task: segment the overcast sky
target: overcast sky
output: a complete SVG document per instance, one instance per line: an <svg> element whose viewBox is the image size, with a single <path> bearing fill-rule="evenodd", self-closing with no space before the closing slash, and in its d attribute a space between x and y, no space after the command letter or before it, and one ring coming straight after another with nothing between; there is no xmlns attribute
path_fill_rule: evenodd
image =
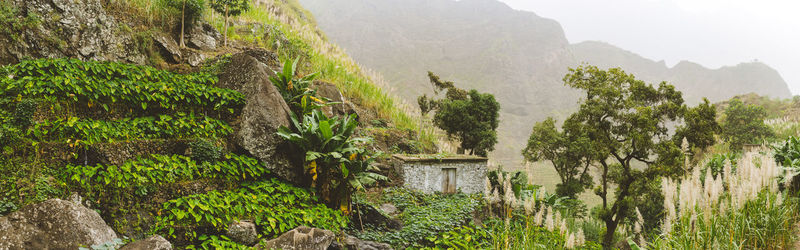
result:
<svg viewBox="0 0 800 250"><path fill-rule="evenodd" d="M784 78L795 95L800 94L800 0L499 0L516 9L532 11L541 16L554 19L561 23L570 42L575 43L588 40L604 41L656 61L665 60L670 67L682 60L689 60L714 69L724 66L757 60L765 63L776 69Z"/></svg>

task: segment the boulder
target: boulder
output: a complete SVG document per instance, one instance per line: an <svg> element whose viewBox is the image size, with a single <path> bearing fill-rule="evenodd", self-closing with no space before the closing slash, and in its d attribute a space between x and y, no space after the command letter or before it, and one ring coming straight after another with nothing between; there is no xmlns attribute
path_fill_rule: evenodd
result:
<svg viewBox="0 0 800 250"><path fill-rule="evenodd" d="M214 27L207 23L202 22L194 25L191 28L188 35L188 46L196 49L205 50L215 50L218 46L217 40L222 38L222 36Z"/></svg>
<svg viewBox="0 0 800 250"><path fill-rule="evenodd" d="M326 250L335 239L335 235L332 231L315 228L312 228L301 226L288 232L287 232L276 238L268 241L262 245L255 247L258 249L272 249L295 250Z"/></svg>
<svg viewBox="0 0 800 250"><path fill-rule="evenodd" d="M183 56L182 55L181 49L172 37L162 33L153 33L152 37L158 47L160 51L162 56L170 63L177 63L181 62Z"/></svg>
<svg viewBox="0 0 800 250"><path fill-rule="evenodd" d="M0 219L0 249L76 249L81 246L98 245L113 241L117 236L113 230L106 224L97 212L72 202L58 199L51 199L44 202L27 206Z"/></svg>
<svg viewBox="0 0 800 250"><path fill-rule="evenodd" d="M290 110L276 87L270 82L269 77L275 73L263 63L245 52L233 55L228 64L224 66L219 78L218 86L239 91L246 97L246 103L241 112L240 121L233 124L234 130L233 138L236 145L264 163L272 173L290 182L297 184L303 184L303 170L301 162L302 156L298 154L292 145L280 137L276 133L281 126L290 127Z"/></svg>
<svg viewBox="0 0 800 250"><path fill-rule="evenodd" d="M390 203L385 203L380 206L380 208L385 214L392 215L396 214L398 210L397 207Z"/></svg>
<svg viewBox="0 0 800 250"><path fill-rule="evenodd" d="M206 56L196 51L189 51L189 52L185 54L188 54L187 58L187 62L190 66L195 67L202 65L206 58Z"/></svg>
<svg viewBox="0 0 800 250"><path fill-rule="evenodd" d="M328 249L331 250L392 250L393 248L389 244L370 241L361 240L355 237L347 235L342 242L333 242Z"/></svg>
<svg viewBox="0 0 800 250"><path fill-rule="evenodd" d="M227 236L234 241L248 246L252 246L258 242L258 236L255 224L249 221L238 221L231 224L228 229L226 233Z"/></svg>
<svg viewBox="0 0 800 250"><path fill-rule="evenodd" d="M50 58L71 57L86 60L115 61L139 64L143 64L147 61L145 55L138 49L137 42L131 37L131 32L118 24L114 17L107 13L99 0L10 0L5 1L17 10L15 19L23 20L33 15L38 16L39 24L26 27L16 27L11 31L14 36L6 35L0 35L0 64L15 63L24 58Z"/></svg>
<svg viewBox="0 0 800 250"><path fill-rule="evenodd" d="M148 238L140 240L135 241L125 245L120 250L173 250L172 244L160 235L155 235Z"/></svg>
<svg viewBox="0 0 800 250"><path fill-rule="evenodd" d="M400 221L393 219L389 217L383 213L378 209L370 205L364 204L354 204L354 210L352 214L350 219L352 227L357 229L366 228L368 224L372 228L384 228L398 230L402 228L402 224Z"/></svg>
<svg viewBox="0 0 800 250"><path fill-rule="evenodd" d="M326 98L332 102L338 102L338 104L327 106L322 109L325 114L330 117L335 116L342 116L356 113L355 109L351 103L347 102L345 98L339 90L334 84L326 82L319 81L315 81L310 88L316 90L318 96Z"/></svg>

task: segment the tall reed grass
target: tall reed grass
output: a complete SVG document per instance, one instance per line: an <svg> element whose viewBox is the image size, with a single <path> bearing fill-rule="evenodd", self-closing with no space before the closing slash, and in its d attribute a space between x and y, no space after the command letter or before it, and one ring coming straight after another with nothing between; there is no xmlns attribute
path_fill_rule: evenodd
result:
<svg viewBox="0 0 800 250"><path fill-rule="evenodd" d="M759 152L746 152L738 162L734 171L731 163L726 161L723 171L715 176L709 169L703 174L697 166L689 176L679 180L663 179L664 206L666 215L662 225L661 235L653 240L650 246L656 249L783 249L792 247L794 225L798 220L797 203L795 198L788 199L778 188L778 183L782 170L775 162L770 151L765 148Z"/></svg>

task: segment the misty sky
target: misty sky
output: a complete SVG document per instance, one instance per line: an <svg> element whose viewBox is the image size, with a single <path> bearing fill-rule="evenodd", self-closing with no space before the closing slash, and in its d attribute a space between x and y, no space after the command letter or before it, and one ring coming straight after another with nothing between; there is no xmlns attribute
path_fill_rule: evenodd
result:
<svg viewBox="0 0 800 250"><path fill-rule="evenodd" d="M588 40L604 41L656 61L665 60L670 67L682 60L689 60L714 69L724 66L757 60L765 63L776 69L787 82L794 95L800 94L800 0L570 0L499 0L516 9L532 11L541 16L554 19L561 23L570 42L575 43Z"/></svg>

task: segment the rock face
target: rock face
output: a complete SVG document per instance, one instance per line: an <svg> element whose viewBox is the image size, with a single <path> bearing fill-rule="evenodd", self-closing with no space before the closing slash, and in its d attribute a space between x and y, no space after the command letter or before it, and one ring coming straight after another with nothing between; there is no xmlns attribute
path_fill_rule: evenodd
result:
<svg viewBox="0 0 800 250"><path fill-rule="evenodd" d="M302 184L302 169L301 164L292 164L291 158L300 158L291 156L297 154L290 144L276 134L279 127L283 126L290 127L290 110L275 86L269 81L269 77L275 73L266 66L271 62L262 62L244 52L232 56L231 61L225 67L218 83L221 87L235 89L246 96L246 104L241 112L241 121L235 125L234 139L236 144L256 158L265 163L270 171L286 180L298 184ZM262 58L272 58L267 55Z"/></svg>
<svg viewBox="0 0 800 250"><path fill-rule="evenodd" d="M226 235L231 239L239 243L250 246L258 242L258 236L255 224L249 221L239 221L231 224L227 230Z"/></svg>
<svg viewBox="0 0 800 250"><path fill-rule="evenodd" d="M268 241L262 246L256 247L259 249L272 249L295 250L323 250L327 249L335 239L335 235L332 231L315 228L312 228L301 226L288 232L287 232L276 238Z"/></svg>
<svg viewBox="0 0 800 250"><path fill-rule="evenodd" d="M152 37L154 38L155 43L161 51L162 56L170 63L177 63L181 62L183 56L179 46L169 35L161 33L153 33Z"/></svg>
<svg viewBox="0 0 800 250"><path fill-rule="evenodd" d="M148 238L141 240L135 241L124 246L119 250L172 250L172 244L165 239L159 235L155 235Z"/></svg>
<svg viewBox="0 0 800 250"><path fill-rule="evenodd" d="M135 40L131 37L130 32L121 27L112 16L107 14L99 0L6 0L18 10L18 19L23 20L32 15L37 16L38 23L34 23L29 27L7 33L0 33L0 64L15 63L26 57L35 58L51 58L64 57L143 64L147 59L137 48Z"/></svg>
<svg viewBox="0 0 800 250"><path fill-rule="evenodd" d="M212 26L207 23L204 22L195 24L189 32L188 41L187 45L193 48L203 50L215 50L218 45L217 41L221 39L222 35Z"/></svg>
<svg viewBox="0 0 800 250"><path fill-rule="evenodd" d="M331 250L391 250L393 249L389 244L370 241L365 241L349 235L340 243L334 241L328 249Z"/></svg>
<svg viewBox="0 0 800 250"><path fill-rule="evenodd" d="M105 223L98 213L94 211L75 203L58 199L52 199L41 203L27 206L16 212L12 213L7 216L0 218L0 249L76 249L80 246L88 246L101 244L111 241L117 237L113 230Z"/></svg>

